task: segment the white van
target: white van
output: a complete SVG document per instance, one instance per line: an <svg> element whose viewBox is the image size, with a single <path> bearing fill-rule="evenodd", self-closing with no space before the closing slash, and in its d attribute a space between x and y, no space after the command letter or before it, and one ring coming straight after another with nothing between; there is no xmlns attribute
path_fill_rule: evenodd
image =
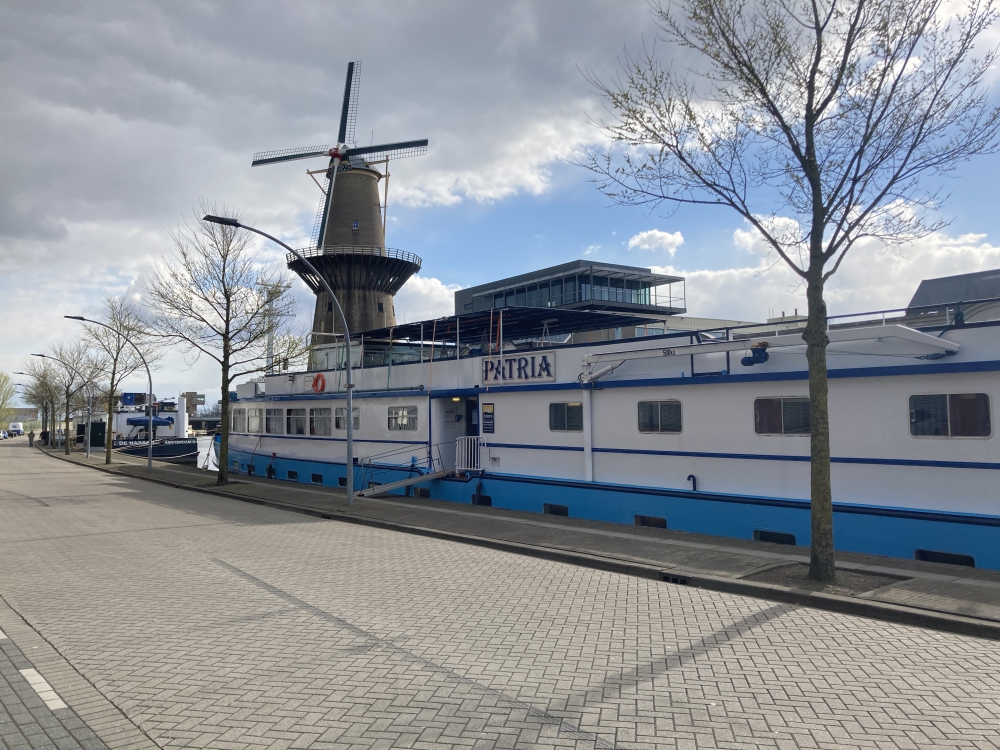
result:
<svg viewBox="0 0 1000 750"><path fill-rule="evenodd" d="M8 433L12 436L23 436L24 432L23 423L17 422L10 423Z"/></svg>

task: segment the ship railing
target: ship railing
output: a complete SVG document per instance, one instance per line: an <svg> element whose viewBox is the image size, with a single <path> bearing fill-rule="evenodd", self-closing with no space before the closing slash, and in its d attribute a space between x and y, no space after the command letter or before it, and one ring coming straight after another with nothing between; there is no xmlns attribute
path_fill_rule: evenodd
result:
<svg viewBox="0 0 1000 750"><path fill-rule="evenodd" d="M333 246L314 246L298 249L299 253L306 258L327 255L356 255L386 257L405 261L421 267L422 259L415 254L397 249L377 246L335 245ZM286 260L289 264L296 260L296 256L291 253L286 253Z"/></svg>
<svg viewBox="0 0 1000 750"><path fill-rule="evenodd" d="M444 466L439 445L428 445L419 441L410 445L366 456L358 460L359 470L356 474L355 489L367 489L386 482L379 481L388 474L403 471L423 473L431 473L442 470Z"/></svg>
<svg viewBox="0 0 1000 750"><path fill-rule="evenodd" d="M912 328L933 327L950 327L967 323L993 321L1000 321L1000 297L990 297L944 304L906 307L827 316L827 330L894 325L904 325ZM728 340L740 340L764 336L803 335L807 321L805 315L774 320L767 323L751 323L738 326L724 326L687 331L674 330L662 335L663 338L691 338L697 342Z"/></svg>
<svg viewBox="0 0 1000 750"><path fill-rule="evenodd" d="M369 489L382 483L381 479L405 471L427 474L448 470L457 473L471 473L481 471L487 452L487 444L484 438L476 436L462 436L453 440L429 445L414 443L413 445L366 456L358 461L359 467L355 489ZM454 467L446 465L441 449L445 444L448 448L455 447ZM418 457L418 450L423 454Z"/></svg>
<svg viewBox="0 0 1000 750"><path fill-rule="evenodd" d="M480 436L463 436L456 439L456 447L455 470L460 473L477 472L481 470L481 462L486 450L486 441Z"/></svg>

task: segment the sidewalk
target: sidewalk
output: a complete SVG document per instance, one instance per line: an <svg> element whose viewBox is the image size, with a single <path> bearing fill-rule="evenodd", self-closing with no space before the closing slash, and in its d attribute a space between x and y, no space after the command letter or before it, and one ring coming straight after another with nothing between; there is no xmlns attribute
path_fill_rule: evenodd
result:
<svg viewBox="0 0 1000 750"><path fill-rule="evenodd" d="M1000 640L1000 572L852 553L837 554L838 583L825 588L807 580L809 549L652 528L636 527L431 500L399 497L358 498L348 507L344 490L243 476L236 477L225 487L216 486L216 474L189 467L154 462L154 470L148 472L145 459L116 456L113 465L105 466L103 451L89 460L92 468L181 488L331 519L441 538L663 581L796 604L918 626ZM84 454L51 452L54 457L88 466Z"/></svg>

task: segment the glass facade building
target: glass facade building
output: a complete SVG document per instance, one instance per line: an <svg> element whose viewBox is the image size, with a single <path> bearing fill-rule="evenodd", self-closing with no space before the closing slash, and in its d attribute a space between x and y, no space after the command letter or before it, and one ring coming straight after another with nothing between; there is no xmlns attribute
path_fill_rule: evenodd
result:
<svg viewBox="0 0 1000 750"><path fill-rule="evenodd" d="M686 313L685 278L652 273L650 269L584 261L575 261L455 292L455 311L457 315L504 307L550 307L664 315L676 315Z"/></svg>

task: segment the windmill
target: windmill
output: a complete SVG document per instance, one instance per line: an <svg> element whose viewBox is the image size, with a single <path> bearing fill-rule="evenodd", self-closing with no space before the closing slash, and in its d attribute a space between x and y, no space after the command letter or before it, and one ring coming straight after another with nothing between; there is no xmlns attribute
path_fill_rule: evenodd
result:
<svg viewBox="0 0 1000 750"><path fill-rule="evenodd" d="M339 300L352 333L395 325L392 297L421 265L420 257L385 247L385 219L380 209L378 183L384 176L371 165L384 162L388 181L388 160L421 155L427 153L428 139L423 139L360 147L356 145L355 134L360 82L360 61L348 65L337 143L332 148L327 145L256 153L252 163L253 167L298 160L324 157L330 159L326 169L309 171L310 176L325 171L326 179L313 233L314 246L301 251L328 282ZM317 278L293 256L288 255L288 267L299 275L317 296L313 332L334 334L332 304Z"/></svg>

